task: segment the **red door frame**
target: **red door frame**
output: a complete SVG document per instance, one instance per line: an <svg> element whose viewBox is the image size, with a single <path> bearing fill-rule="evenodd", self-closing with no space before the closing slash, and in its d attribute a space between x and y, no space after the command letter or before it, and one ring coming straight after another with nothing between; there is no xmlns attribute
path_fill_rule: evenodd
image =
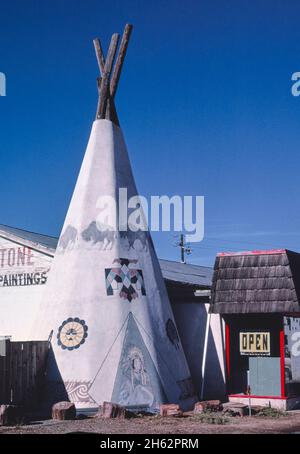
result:
<svg viewBox="0 0 300 454"><path fill-rule="evenodd" d="M226 320L225 323L225 344L226 362L226 368L227 384L227 388L229 388L230 372L230 329L229 324Z"/></svg>

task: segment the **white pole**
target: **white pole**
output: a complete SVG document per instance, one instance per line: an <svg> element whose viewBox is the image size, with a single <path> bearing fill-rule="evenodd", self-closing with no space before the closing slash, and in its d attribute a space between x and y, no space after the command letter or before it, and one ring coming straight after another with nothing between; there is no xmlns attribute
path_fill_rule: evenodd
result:
<svg viewBox="0 0 300 454"><path fill-rule="evenodd" d="M247 389L248 387L247 391L249 396L249 414L250 418L252 416L251 403L251 395L250 378L250 370L247 370Z"/></svg>
<svg viewBox="0 0 300 454"><path fill-rule="evenodd" d="M201 401L203 400L204 396L205 375L206 363L207 354L208 346L208 342L210 323L211 316L210 307L210 303L208 307L207 318L206 329L205 334L204 347L203 351L202 368L202 375L201 394Z"/></svg>

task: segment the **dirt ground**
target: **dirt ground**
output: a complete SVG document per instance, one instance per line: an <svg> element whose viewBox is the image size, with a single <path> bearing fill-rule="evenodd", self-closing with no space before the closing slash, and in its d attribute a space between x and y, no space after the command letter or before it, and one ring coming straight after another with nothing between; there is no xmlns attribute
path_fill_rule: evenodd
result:
<svg viewBox="0 0 300 454"><path fill-rule="evenodd" d="M226 424L210 424L202 422L195 416L189 416L181 418L143 417L123 420L121 419L110 419L91 418L82 420L57 422L49 420L16 427L0 427L0 434L62 434L80 432L87 433L110 434L253 434L257 433L261 434L274 433L300 433L300 411L298 412L291 412L284 416L277 418L270 418L254 416L250 417L228 417Z"/></svg>

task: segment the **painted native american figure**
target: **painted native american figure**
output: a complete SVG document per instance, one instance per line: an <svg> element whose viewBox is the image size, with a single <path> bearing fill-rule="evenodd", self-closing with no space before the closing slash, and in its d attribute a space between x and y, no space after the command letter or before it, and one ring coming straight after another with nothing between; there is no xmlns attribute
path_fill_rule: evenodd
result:
<svg viewBox="0 0 300 454"><path fill-rule="evenodd" d="M124 406L140 404L151 407L154 402L154 397L148 374L145 367L145 361L141 350L135 346L131 346L128 350L122 362L122 372L123 376L120 394L120 404Z"/></svg>

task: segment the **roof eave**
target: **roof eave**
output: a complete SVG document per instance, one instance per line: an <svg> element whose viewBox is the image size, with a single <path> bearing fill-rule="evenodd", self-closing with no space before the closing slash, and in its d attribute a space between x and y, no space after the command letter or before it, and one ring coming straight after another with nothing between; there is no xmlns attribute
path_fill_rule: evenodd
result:
<svg viewBox="0 0 300 454"><path fill-rule="evenodd" d="M27 239L24 239L18 236L11 233L9 233L0 229L0 238L2 238L12 242L21 246L23 246L31 248L31 249L43 254L47 255L50 257L54 257L55 251L55 249L42 245L39 243L34 242Z"/></svg>

